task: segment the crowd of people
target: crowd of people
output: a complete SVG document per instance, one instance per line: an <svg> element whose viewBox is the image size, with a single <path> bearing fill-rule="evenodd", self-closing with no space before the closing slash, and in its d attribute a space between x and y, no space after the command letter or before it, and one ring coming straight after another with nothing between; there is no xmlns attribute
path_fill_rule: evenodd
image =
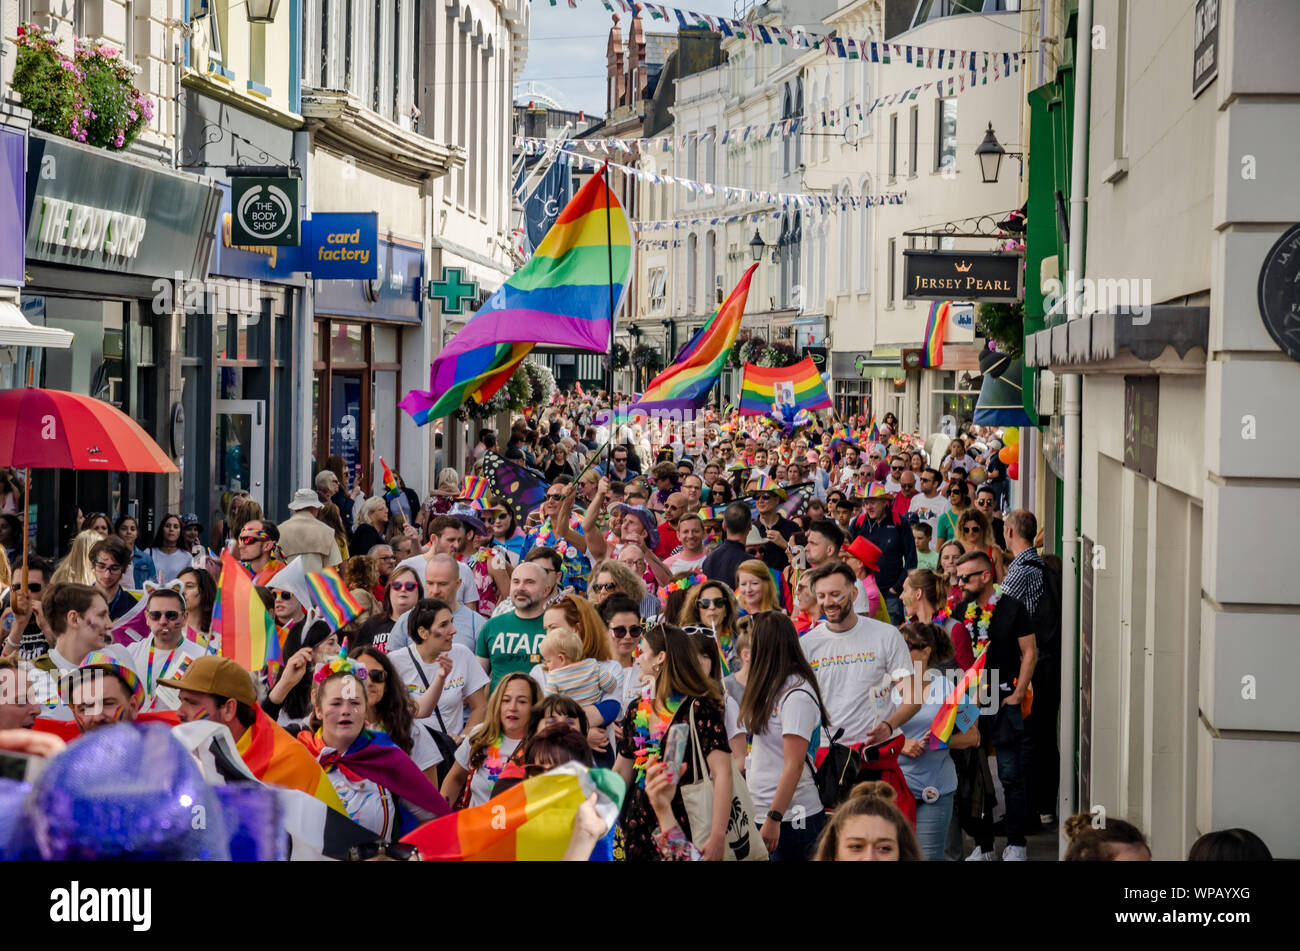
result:
<svg viewBox="0 0 1300 951"><path fill-rule="evenodd" d="M575 391L514 420L509 434L484 429L460 466L442 468L425 500L402 482L369 495L334 456L276 520L243 492L224 496L209 531L196 515L164 515L150 540L134 518L87 514L59 561L31 552L20 580L21 530L8 507L1 516L0 747L36 726L81 735L127 723L219 723L252 778L312 796L368 833L385 856L402 857L401 839L428 820L485 803L526 779L569 762L617 772L627 789L612 831L588 802L578 809L567 857L583 859L608 835L615 860L1026 860L1028 836L1056 825L1061 563L1044 548L1035 513L1015 505L999 431L968 425L955 437L900 433L896 419L820 420L794 431L759 417L710 412L689 424L620 420L621 397ZM276 629L280 660L250 671L225 655L213 619L247 607L217 604L222 551L241 562ZM1070 859L1150 858L1142 832L1117 818L1101 826L1069 816ZM294 579L333 568L362 612L336 628ZM977 671L978 712L935 732L960 679ZM1264 845L1241 829L1194 848L1194 858L1230 858ZM13 472L0 474L0 505L22 497ZM509 465L535 493L492 474Z"/></svg>

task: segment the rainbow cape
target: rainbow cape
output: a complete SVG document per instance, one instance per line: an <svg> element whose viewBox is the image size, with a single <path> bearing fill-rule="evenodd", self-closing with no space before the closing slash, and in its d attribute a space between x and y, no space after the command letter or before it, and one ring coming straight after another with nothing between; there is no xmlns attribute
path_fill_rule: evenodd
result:
<svg viewBox="0 0 1300 951"><path fill-rule="evenodd" d="M563 857L570 840L578 806L594 792L598 795L596 810L610 829L620 810L627 786L613 770L589 769L572 761L514 786L481 805L430 821L402 838L402 842L415 845L425 861L556 861Z"/></svg>
<svg viewBox="0 0 1300 951"><path fill-rule="evenodd" d="M398 497L401 493L400 488L387 463L380 456L380 461L383 472L383 483L385 491L383 496L385 500L391 500Z"/></svg>
<svg viewBox="0 0 1300 951"><path fill-rule="evenodd" d="M952 692L941 706L930 726L929 749L946 748L954 729L959 733L964 732L978 719L978 683L987 659L987 650L980 653L971 668L967 670Z"/></svg>
<svg viewBox="0 0 1300 951"><path fill-rule="evenodd" d="M281 661L280 642L276 633L274 620L255 591L252 577L228 549L222 552L222 570L212 617L212 632L220 634L220 655L234 659L247 671L259 671L269 663Z"/></svg>
<svg viewBox="0 0 1300 951"><path fill-rule="evenodd" d="M778 368L761 367L748 363L743 366L739 406L739 414L745 415L769 416L772 412L773 404L777 402L778 389L793 394L793 406L795 411L832 408L832 404L818 370L810 357L792 365Z"/></svg>
<svg viewBox="0 0 1300 951"><path fill-rule="evenodd" d="M327 567L321 571L306 574L306 582L315 603L325 621L336 631L360 615L364 609L351 592L335 567Z"/></svg>
<svg viewBox="0 0 1300 951"><path fill-rule="evenodd" d="M606 353L610 349L612 284L615 314L625 294L631 271L633 253L630 224L617 198L606 184L606 168L591 178L564 208L530 259L493 294L433 361L428 391L413 390L398 404L420 425L454 411L472 398L482 405L497 391L537 343Z"/></svg>
<svg viewBox="0 0 1300 951"><path fill-rule="evenodd" d="M941 367L943 360L943 342L951 306L951 301L934 301L931 305L927 322L921 365L925 367Z"/></svg>
<svg viewBox="0 0 1300 951"><path fill-rule="evenodd" d="M649 412L653 410L698 409L708 401L708 394L717 381L732 349L744 312L752 275L758 264L752 264L720 307L682 349L673 363L652 380L639 400L631 409Z"/></svg>
<svg viewBox="0 0 1300 951"><path fill-rule="evenodd" d="M345 815L346 811L332 784L310 752L284 729L280 727L258 705L254 707L255 721L237 741L236 747L245 764L258 780L266 784L299 790L315 797L328 806Z"/></svg>

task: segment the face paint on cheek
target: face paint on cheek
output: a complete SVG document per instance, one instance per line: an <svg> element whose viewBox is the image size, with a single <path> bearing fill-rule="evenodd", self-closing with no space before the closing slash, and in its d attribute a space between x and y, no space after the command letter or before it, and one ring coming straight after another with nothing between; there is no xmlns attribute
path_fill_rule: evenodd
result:
<svg viewBox="0 0 1300 951"><path fill-rule="evenodd" d="M209 720L210 716L206 710L202 710L191 718L192 723L194 721Z"/></svg>

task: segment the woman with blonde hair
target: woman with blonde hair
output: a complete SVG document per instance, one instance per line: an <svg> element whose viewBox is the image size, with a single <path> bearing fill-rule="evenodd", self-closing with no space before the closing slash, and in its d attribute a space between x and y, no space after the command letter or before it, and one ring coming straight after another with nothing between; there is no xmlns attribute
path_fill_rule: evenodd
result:
<svg viewBox="0 0 1300 951"><path fill-rule="evenodd" d="M924 861L919 842L909 822L895 804L896 791L885 782L873 781L856 785L847 800L836 807L833 816L823 830L815 850L815 861Z"/></svg>
<svg viewBox="0 0 1300 951"><path fill-rule="evenodd" d="M947 590L942 576L925 568L917 568L908 573L905 579L901 594L904 612L908 620L940 626L951 640L953 653L956 663L965 671L974 663L973 651L970 634L962 622L953 617L946 601Z"/></svg>
<svg viewBox="0 0 1300 951"><path fill-rule="evenodd" d="M765 611L782 609L774 580L767 564L759 559L750 559L737 566L737 578L736 595L742 614L754 615Z"/></svg>
<svg viewBox="0 0 1300 951"><path fill-rule="evenodd" d="M51 586L62 583L74 583L92 587L96 584L89 553L91 548L103 538L98 532L86 529L75 536L68 552L59 563L48 583Z"/></svg>
<svg viewBox="0 0 1300 951"><path fill-rule="evenodd" d="M322 506L317 516L318 520L325 524L333 531L335 539L341 558L345 561L350 558L347 535L338 506L331 502L326 502Z"/></svg>
<svg viewBox="0 0 1300 951"><path fill-rule="evenodd" d="M949 611L965 597L962 587L956 580L957 570L956 566L957 562L965 552L964 546L960 542L953 540L949 540L940 547L937 573L940 578L941 589L945 590L947 594L946 600Z"/></svg>
<svg viewBox="0 0 1300 951"><path fill-rule="evenodd" d="M543 626L548 635L554 630L562 628L577 632L582 644L581 660L592 659L610 674L621 687L625 677L624 670L619 661L614 658L608 629L600 614L590 601L580 595L568 595L546 608L543 614ZM610 694L584 709L590 725L586 734L590 748L598 759L597 765L610 768L614 763L613 734L611 726L623 712L623 704L617 695ZM531 675L549 693L552 689L548 683L546 671L539 665L533 668Z"/></svg>
<svg viewBox="0 0 1300 951"><path fill-rule="evenodd" d="M473 807L487 801L498 776L527 734L532 708L543 700L541 689L531 677L521 673L511 673L503 678L489 696L485 718L461 743L455 754L455 762L442 783L442 795L457 808Z"/></svg>
<svg viewBox="0 0 1300 951"><path fill-rule="evenodd" d="M994 567L995 581L1000 582L1004 574L1003 552L994 542L990 522L983 512L972 506L959 516L957 523L957 537L966 552L980 552L988 556Z"/></svg>
<svg viewBox="0 0 1300 951"><path fill-rule="evenodd" d="M611 595L616 593L624 595L641 604L647 598L645 584L627 565L612 558L600 560L593 569L589 589L593 595L592 602L598 606Z"/></svg>

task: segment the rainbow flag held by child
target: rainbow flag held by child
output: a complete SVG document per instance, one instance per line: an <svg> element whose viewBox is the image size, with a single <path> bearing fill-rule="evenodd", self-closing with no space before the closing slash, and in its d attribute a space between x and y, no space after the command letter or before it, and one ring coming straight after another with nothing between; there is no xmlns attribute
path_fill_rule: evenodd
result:
<svg viewBox="0 0 1300 951"><path fill-rule="evenodd" d="M281 661L280 642L276 633L275 622L255 590L252 577L228 549L222 552L222 570L212 617L212 632L220 635L220 655L234 659L245 669L254 672L260 671L270 663Z"/></svg>
<svg viewBox="0 0 1300 951"><path fill-rule="evenodd" d="M394 476L386 462L380 456L380 461L383 471L384 499L390 501L396 498L401 494L401 490Z"/></svg>
<svg viewBox="0 0 1300 951"><path fill-rule="evenodd" d="M571 839L578 807L594 792L598 796L596 811L611 831L623 801L627 785L613 770L588 768L572 761L514 786L481 805L427 822L402 838L402 842L415 845L424 861L557 861L563 857ZM608 837L596 846L592 858L609 858Z"/></svg>
<svg viewBox="0 0 1300 951"><path fill-rule="evenodd" d="M793 406L795 411L829 409L833 406L820 374L810 356L797 363L783 367L762 367L746 363L743 368L738 412L742 415L769 416L775 403Z"/></svg>
<svg viewBox="0 0 1300 951"><path fill-rule="evenodd" d="M306 581L313 600L325 621L330 624L331 629L336 631L356 618L364 611L363 607L351 592L335 567L327 567L321 571L306 574Z"/></svg>
<svg viewBox="0 0 1300 951"><path fill-rule="evenodd" d="M952 692L941 706L932 723L929 732L928 748L932 750L946 748L954 731L964 733L979 717L978 696L978 684L986 662L988 653L986 649L980 653L971 668L967 670Z"/></svg>

